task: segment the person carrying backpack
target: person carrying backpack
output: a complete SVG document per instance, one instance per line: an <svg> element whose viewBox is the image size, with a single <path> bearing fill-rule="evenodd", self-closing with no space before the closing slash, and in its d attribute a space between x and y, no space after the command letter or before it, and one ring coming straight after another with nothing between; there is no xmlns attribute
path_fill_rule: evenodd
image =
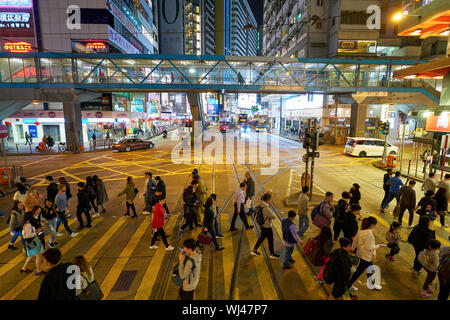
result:
<svg viewBox="0 0 450 320"><path fill-rule="evenodd" d="M296 215L295 211L291 210L288 213L288 217L282 221L282 233L285 246L286 247L285 252L285 257L283 265L283 269L291 269L292 267L291 263L296 262L292 258L292 254L296 243L300 243L301 241L296 231L296 226L294 222Z"/></svg>
<svg viewBox="0 0 450 320"><path fill-rule="evenodd" d="M315 266L321 267L319 273L317 277L319 281L323 281L323 272L326 265L329 259L333 246L332 237L332 233L331 228L327 226L323 226L320 231L320 234L317 236L318 244L312 249L309 257L311 262Z"/></svg>
<svg viewBox="0 0 450 320"><path fill-rule="evenodd" d="M340 233L341 233L345 215L350 211L350 205L349 203L350 199L350 195L349 193L344 191L342 194L342 199L339 200L335 211L334 212L334 219L335 217L333 228L334 235L333 240L334 242L338 240Z"/></svg>
<svg viewBox="0 0 450 320"><path fill-rule="evenodd" d="M197 243L194 239L190 238L183 241L183 250L180 252L178 257L179 259L178 271L180 279L183 281L179 291L179 298L182 300L194 300L194 294L198 284L200 277L202 256L197 250L196 252Z"/></svg>
<svg viewBox="0 0 450 320"><path fill-rule="evenodd" d="M344 217L342 225L342 230L344 234L344 237L352 241L356 235L358 231L358 227L357 216L361 216L360 215L361 206L357 204L354 204L350 206L350 212L347 212Z"/></svg>
<svg viewBox="0 0 450 320"><path fill-rule="evenodd" d="M183 192L184 211L184 215L185 223L181 227L182 232L188 225L191 231L194 230L195 226L198 224L196 220L195 206L199 204L198 203L195 194L195 190L197 186L197 182L195 179Z"/></svg>
<svg viewBox="0 0 450 320"><path fill-rule="evenodd" d="M420 275L420 271L423 267L419 261L418 262L418 257L421 251L425 249L428 244L430 240L435 239L435 232L429 228L431 221L429 217L424 215L419 218L419 223L415 226L411 232L408 237L408 242L413 245L415 252L415 256L413 268L411 270L415 279Z"/></svg>
<svg viewBox="0 0 450 320"><path fill-rule="evenodd" d="M95 202L98 197L98 191L96 186L91 176L89 176L86 178L86 182L85 187L89 195L89 198L92 209L94 209L94 213L93 217L99 217L98 208L98 206Z"/></svg>
<svg viewBox="0 0 450 320"><path fill-rule="evenodd" d="M268 239L270 255L270 259L277 259L281 256L275 253L274 248L274 242L272 226L272 220L276 218L270 206L272 196L267 193L263 195L262 202L256 213L256 222L260 225L261 229L260 237L255 245L253 250L251 251L251 255L255 256L259 256L261 255L257 250L262 243L266 238Z"/></svg>
<svg viewBox="0 0 450 320"><path fill-rule="evenodd" d="M351 264L349 256L352 252L351 244L351 240L344 237L339 239L340 248L335 250L331 253L330 258L324 269L323 276L324 281L328 284L334 284L331 292L328 300L333 300L338 299L343 296L345 292L350 286L351 268Z"/></svg>
<svg viewBox="0 0 450 320"><path fill-rule="evenodd" d="M330 226L331 224L331 219L333 216L334 211L333 202L333 193L329 192L327 192L326 191L325 198L319 205L314 208L312 214L311 212L311 217L314 225L320 228L326 225L326 226Z"/></svg>
<svg viewBox="0 0 450 320"><path fill-rule="evenodd" d="M13 207L8 220L10 220L6 222L9 223L10 233L12 237L10 244L8 245L8 249L13 250L18 249L13 245L20 235L22 242L23 246L25 246L24 238L22 234L22 227L23 221L25 214L24 206L22 202L15 200L13 206Z"/></svg>
<svg viewBox="0 0 450 320"><path fill-rule="evenodd" d="M402 226L403 216L407 209L409 213L408 228L412 228L412 226L414 215L414 209L416 206L416 194L413 188L416 183L413 179L406 185L402 186L399 192L399 197L400 209L399 213L398 220L400 227Z"/></svg>
<svg viewBox="0 0 450 320"><path fill-rule="evenodd" d="M438 271L439 287L439 292L437 300L440 301L447 301L450 293L450 246L446 246L441 248L439 256L440 258L440 262Z"/></svg>

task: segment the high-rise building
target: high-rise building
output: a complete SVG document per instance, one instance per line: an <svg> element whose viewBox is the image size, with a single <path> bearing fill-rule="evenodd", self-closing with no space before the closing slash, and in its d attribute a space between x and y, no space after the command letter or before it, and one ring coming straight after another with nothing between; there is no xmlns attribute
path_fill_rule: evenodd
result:
<svg viewBox="0 0 450 320"><path fill-rule="evenodd" d="M13 16L25 24L23 28L9 29L8 34L18 42L23 42L29 44L30 51L73 52L99 52L138 53L149 54L158 53L157 34L157 29L153 21L153 8L151 0L107 0L87 1L75 0L68 2L45 0L22 0L23 7L17 8L17 1L5 2L1 5L0 14L10 12L16 12L23 9L23 14ZM7 51L15 45L12 44L6 47L2 45L0 51ZM3 29L0 34L3 39Z"/></svg>
<svg viewBox="0 0 450 320"><path fill-rule="evenodd" d="M256 56L258 52L258 38L258 25L247 0L232 0L231 7L231 55L244 56Z"/></svg>
<svg viewBox="0 0 450 320"><path fill-rule="evenodd" d="M398 37L396 33L396 24L389 20L392 14L401 7L402 0L336 0L332 1L320 0L265 0L264 21L263 55L272 56L303 57L366 57L389 56L400 56L418 59L421 55L420 41L410 37Z"/></svg>

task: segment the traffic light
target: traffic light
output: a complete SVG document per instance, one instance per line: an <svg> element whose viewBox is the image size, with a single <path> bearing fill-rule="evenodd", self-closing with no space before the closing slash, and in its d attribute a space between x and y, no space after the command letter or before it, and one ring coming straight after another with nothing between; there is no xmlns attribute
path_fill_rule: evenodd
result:
<svg viewBox="0 0 450 320"><path fill-rule="evenodd" d="M381 132L383 124L383 121L379 120L378 121L377 128L379 131L380 132Z"/></svg>
<svg viewBox="0 0 450 320"><path fill-rule="evenodd" d="M389 122L382 122L379 128L379 132L385 135L389 134Z"/></svg>
<svg viewBox="0 0 450 320"><path fill-rule="evenodd" d="M303 148L308 149L310 147L312 147L312 140L311 129L309 128L307 128L305 132L305 135L303 143Z"/></svg>
<svg viewBox="0 0 450 320"><path fill-rule="evenodd" d="M324 144L324 133L320 132L318 132L317 145L317 147Z"/></svg>
<svg viewBox="0 0 450 320"><path fill-rule="evenodd" d="M311 146L314 149L312 150L316 150L320 147L319 146L324 144L324 133L319 132L319 130L316 131L312 133Z"/></svg>

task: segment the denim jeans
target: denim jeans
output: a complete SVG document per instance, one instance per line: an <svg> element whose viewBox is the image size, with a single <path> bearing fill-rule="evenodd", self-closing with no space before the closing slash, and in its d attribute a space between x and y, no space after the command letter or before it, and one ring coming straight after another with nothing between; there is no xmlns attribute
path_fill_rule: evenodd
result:
<svg viewBox="0 0 450 320"><path fill-rule="evenodd" d="M208 231L210 234L212 238L212 242L214 243L216 249L220 248L220 246L218 242L216 237L216 233L214 229L215 228L211 228L209 229L208 230Z"/></svg>
<svg viewBox="0 0 450 320"><path fill-rule="evenodd" d="M292 259L292 255L294 248L294 246L290 247L285 247L285 257L283 265L284 267L288 267L289 266Z"/></svg>
<svg viewBox="0 0 450 320"><path fill-rule="evenodd" d="M397 197L397 194L395 194L391 192L389 192L388 198L386 200L382 205L381 208L384 210L389 204L393 199Z"/></svg>
<svg viewBox="0 0 450 320"><path fill-rule="evenodd" d="M4 213L0 210L0 217L4 217Z"/></svg>
<svg viewBox="0 0 450 320"><path fill-rule="evenodd" d="M49 241L50 243L54 243L56 239L57 227L57 222L58 218L55 217L54 219L48 220L48 224L47 224L51 234L50 237Z"/></svg>
<svg viewBox="0 0 450 320"><path fill-rule="evenodd" d="M309 219L307 214L299 214L299 229L298 233L299 237L302 237L306 231L309 227Z"/></svg>
<svg viewBox="0 0 450 320"><path fill-rule="evenodd" d="M57 212L58 217L57 220L56 231L58 232L59 227L62 222L66 230L69 234L70 235L72 234L72 230L70 228L68 224L67 219L65 215L65 211L60 211L62 212Z"/></svg>
<svg viewBox="0 0 450 320"><path fill-rule="evenodd" d="M152 211L151 200L152 196L148 194L144 195L145 206L144 211L146 211L152 213Z"/></svg>
<svg viewBox="0 0 450 320"><path fill-rule="evenodd" d="M15 242L20 235L21 239L21 240L24 247L25 247L24 239L22 234L22 230L20 229L16 230L15 229L13 237L10 244L14 245Z"/></svg>

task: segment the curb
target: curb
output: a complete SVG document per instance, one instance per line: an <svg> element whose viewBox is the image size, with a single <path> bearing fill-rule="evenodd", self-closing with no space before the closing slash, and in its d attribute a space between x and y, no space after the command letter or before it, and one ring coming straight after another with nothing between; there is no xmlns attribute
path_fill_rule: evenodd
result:
<svg viewBox="0 0 450 320"><path fill-rule="evenodd" d="M67 153L65 152L60 152L56 149L55 151L49 152L26 153L7 153L7 156L38 156L59 155ZM99 152L110 151L113 149L111 148L105 148L101 149L89 150L89 146L85 147L84 151L80 152L80 154L87 153L92 153ZM162 135L162 133L160 133L155 135L148 138L142 140L147 140L152 139L158 137ZM179 128L180 127L177 127L172 129L168 130L168 133ZM69 153L73 153L71 152L66 152Z"/></svg>
<svg viewBox="0 0 450 320"><path fill-rule="evenodd" d="M411 180L417 181L423 183L424 179L419 177L414 176L406 174L405 174L401 172L401 176L407 178ZM385 171L390 168L385 167L381 167L381 165L377 163L379 162L377 161L375 162L373 162L373 166L378 169ZM390 169L394 169L396 168L392 168Z"/></svg>

